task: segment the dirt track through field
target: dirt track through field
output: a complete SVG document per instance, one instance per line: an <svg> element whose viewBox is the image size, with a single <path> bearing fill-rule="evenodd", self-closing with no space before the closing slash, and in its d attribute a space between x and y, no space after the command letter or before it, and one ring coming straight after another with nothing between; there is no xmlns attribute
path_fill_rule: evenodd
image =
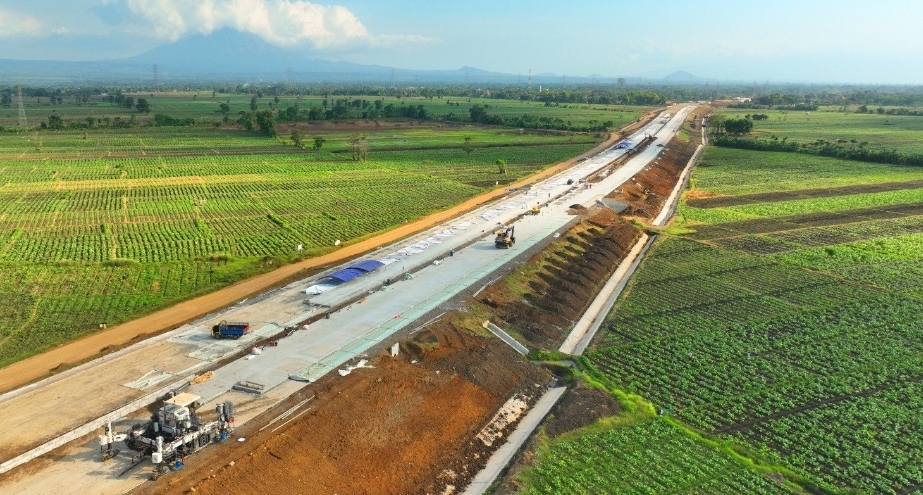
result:
<svg viewBox="0 0 923 495"><path fill-rule="evenodd" d="M571 166L576 162L576 157L551 167L537 174L507 186L472 198L450 209L435 213L382 234L344 247L332 253L282 267L272 272L255 276L212 293L189 300L115 327L94 334L0 369L0 392L8 391L41 379L51 374L52 370L59 369L94 358L107 351L177 327L189 321L233 304L243 299L265 291L286 281L294 279L314 269L335 264L371 251L380 246L389 244L439 224L507 194L507 188L521 187L553 175ZM585 155L595 153L617 142L621 138L617 132ZM641 126L656 115L655 111L647 114L638 122L623 129L622 133L628 133Z"/></svg>

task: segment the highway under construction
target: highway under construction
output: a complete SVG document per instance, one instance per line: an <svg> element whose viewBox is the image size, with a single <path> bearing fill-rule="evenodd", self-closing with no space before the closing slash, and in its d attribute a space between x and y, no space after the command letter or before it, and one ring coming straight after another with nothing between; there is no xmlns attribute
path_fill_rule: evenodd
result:
<svg viewBox="0 0 923 495"><path fill-rule="evenodd" d="M530 187L511 191L502 199L395 244L383 247L349 263L260 295L156 337L36 383L0 396L0 415L22 427L0 431L0 474L9 471L70 443L101 432L108 423L115 422L117 428L147 416L146 407L159 403L165 394L178 391L194 395L207 408L231 402L236 410L235 421L240 425L332 373L354 371L357 361L376 349L387 348L398 334L411 332L448 301L467 290L475 291L527 249L560 235L573 220L571 206L596 207L604 197L653 162L693 110L693 106L674 107L618 144ZM43 463L32 475L0 480L0 492L28 486L31 493L61 493L75 490L96 493L125 493L146 480L149 473L141 468L124 476L125 469L138 461L126 457L101 465L96 451L70 457L70 463ZM249 331L238 338L214 339L212 330L223 321L249 322ZM498 250L497 231L509 229L516 240ZM209 370L208 380L194 379Z"/></svg>

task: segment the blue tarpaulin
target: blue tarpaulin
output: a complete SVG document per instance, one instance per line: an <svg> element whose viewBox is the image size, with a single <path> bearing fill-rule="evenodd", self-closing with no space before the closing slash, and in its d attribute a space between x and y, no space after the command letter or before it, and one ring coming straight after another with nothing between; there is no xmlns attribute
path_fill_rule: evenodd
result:
<svg viewBox="0 0 923 495"><path fill-rule="evenodd" d="M365 260L349 267L350 268L355 268L366 272L370 272L375 270L385 265L381 261L375 260Z"/></svg>
<svg viewBox="0 0 923 495"><path fill-rule="evenodd" d="M384 263L376 260L365 260L349 267L337 271L324 278L327 279L333 279L343 283L348 282L348 281L384 266Z"/></svg>

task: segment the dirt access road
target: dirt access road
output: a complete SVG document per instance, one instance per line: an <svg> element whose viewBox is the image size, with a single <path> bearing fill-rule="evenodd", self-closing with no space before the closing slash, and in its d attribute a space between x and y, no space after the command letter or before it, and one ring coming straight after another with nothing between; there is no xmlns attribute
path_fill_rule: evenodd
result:
<svg viewBox="0 0 923 495"><path fill-rule="evenodd" d="M241 300L302 276L312 270L344 261L424 230L507 194L507 188L521 187L553 175L573 165L578 157L551 167L535 175L493 191L472 198L448 210L438 212L363 241L348 245L332 253L282 267L272 272L252 277L210 294L198 297L118 326L94 334L0 369L0 392L9 391L41 379L55 372L173 328L199 317L236 303ZM618 141L622 135L639 127L657 115L658 110L646 114L637 122L623 129L584 155L594 154Z"/></svg>

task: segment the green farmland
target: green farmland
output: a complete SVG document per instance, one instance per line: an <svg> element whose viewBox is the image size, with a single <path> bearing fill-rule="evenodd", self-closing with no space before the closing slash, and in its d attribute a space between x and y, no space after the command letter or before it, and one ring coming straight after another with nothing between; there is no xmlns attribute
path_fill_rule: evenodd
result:
<svg viewBox="0 0 923 495"><path fill-rule="evenodd" d="M341 130L331 122L316 128L300 123L306 147L292 146L287 130L274 139L230 126L94 128L4 132L0 144L0 272L0 366L94 331L101 323L111 326L296 260L335 250L336 241L347 244L454 205L472 196L517 180L586 151L600 142L597 134L524 132L514 129L383 121L381 125ZM170 100L158 95L154 103L210 122L217 104L183 96ZM101 105L45 104L70 121L85 112L100 116ZM353 160L346 139L357 131L365 134L369 153L364 161ZM315 135L326 139L319 151L311 149ZM496 160L505 160L505 173L500 174ZM635 121L638 112L624 118ZM110 108L114 114L127 110Z"/></svg>
<svg viewBox="0 0 923 495"><path fill-rule="evenodd" d="M524 479L526 493L554 493L554 487L576 487L567 493L759 493L763 488L697 488L698 476L715 466L714 456L729 448L757 468L759 481L786 479L813 493L921 493L923 489L923 421L918 413L923 389L923 269L923 171L919 168L840 160L799 154L749 151L714 147L707 150L693 174L694 194L687 194L676 221L692 233L661 238L647 256L586 354L590 373L621 396L635 393L660 413L693 432L678 438L692 444L701 434L714 448L695 462L668 460L675 455L665 440L654 440L661 448L648 455L664 456L684 477L662 490L652 485L629 460L609 464L630 442L611 452L607 438L627 438L638 434L638 426L595 427L564 441L555 440ZM863 116L816 112L813 119L828 118L831 130L844 120L868 119L859 129L895 116ZM891 146L913 146L912 139L898 135L875 141ZM723 480L740 469L735 463L719 469L712 479ZM800 130L784 123L773 130L779 136L796 136ZM901 117L907 126L923 121L920 117ZM780 484L766 493L784 492Z"/></svg>
<svg viewBox="0 0 923 495"><path fill-rule="evenodd" d="M589 495L609 493L742 494L761 494L796 493L797 487L779 483L748 469L727 453L720 451L689 435L676 426L660 419L655 418L639 421L632 424L557 441L542 453L543 463L526 474L529 489L523 491L529 495L556 495L560 494Z"/></svg>
<svg viewBox="0 0 923 495"><path fill-rule="evenodd" d="M613 130L623 127L648 111L651 107L635 106L569 103L546 106L542 102L456 97L435 98L353 95L331 95L326 99L322 96L304 96L280 95L276 103L276 97L266 95L256 99L257 110L284 110L290 107L299 109L332 108L336 100L366 100L370 103L380 99L382 108L392 104L394 108L422 106L429 115L448 120L464 121L468 119L470 108L474 105L485 106L488 114L503 117L528 117L554 119L580 127L611 121ZM162 114L181 119L193 119L201 125L210 125L223 121L218 107L223 103L227 103L231 120L236 120L238 112L251 110L251 95L216 93L213 97L211 91L194 92L140 93L125 93L134 99L144 98L151 103L151 114ZM25 98L24 104L30 125L36 126L52 115L58 115L67 121L84 121L89 117L99 120L106 118L126 121L134 116L136 120L143 118L132 108L126 108L98 97L86 102L76 102L68 95L61 104L52 104L49 97ZM16 126L18 121L17 107L12 106L0 107L0 126ZM340 119L346 121L361 119L360 111Z"/></svg>
<svg viewBox="0 0 923 495"><path fill-rule="evenodd" d="M753 137L765 139L775 136L780 139L785 138L802 143L808 143L818 140L858 144L865 142L868 146L899 150L903 152L916 154L923 153L923 116L868 113L856 113L856 106L852 106L844 113L840 107L821 107L818 111L770 110L752 110L725 108L719 112L731 118L739 118L749 114L766 114L768 119L755 122Z"/></svg>

